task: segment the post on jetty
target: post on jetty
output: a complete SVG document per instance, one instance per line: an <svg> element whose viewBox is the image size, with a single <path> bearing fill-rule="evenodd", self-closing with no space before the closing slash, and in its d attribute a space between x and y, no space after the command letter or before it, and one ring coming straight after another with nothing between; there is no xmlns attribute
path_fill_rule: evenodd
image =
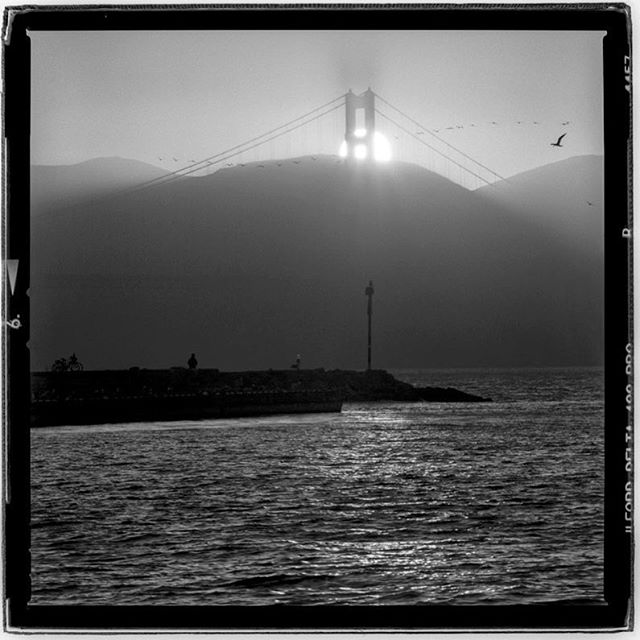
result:
<svg viewBox="0 0 640 640"><path fill-rule="evenodd" d="M367 371L371 370L371 346L372 341L371 337L372 321L372 297L374 293L374 289L371 280L368 286L365 290L365 293L368 298L367 310L368 320L368 338L367 367Z"/></svg>

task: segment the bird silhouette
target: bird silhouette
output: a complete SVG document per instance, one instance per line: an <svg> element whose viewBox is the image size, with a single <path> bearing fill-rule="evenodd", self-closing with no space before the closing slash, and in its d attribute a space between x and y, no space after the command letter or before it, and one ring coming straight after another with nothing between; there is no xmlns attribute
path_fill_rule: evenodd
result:
<svg viewBox="0 0 640 640"><path fill-rule="evenodd" d="M538 125L540 123L536 121L533 122L534 125Z"/></svg>
<svg viewBox="0 0 640 640"><path fill-rule="evenodd" d="M589 201L587 201L588 206L593 206L593 203Z"/></svg>
<svg viewBox="0 0 640 640"><path fill-rule="evenodd" d="M448 127L445 129L449 130L453 130L454 127Z"/></svg>
<svg viewBox="0 0 640 640"><path fill-rule="evenodd" d="M562 139L566 136L566 133L565 133L561 135L556 142L550 143L551 146L561 147L563 146L561 143Z"/></svg>
<svg viewBox="0 0 640 640"><path fill-rule="evenodd" d="M497 125L498 123L494 121L492 121L491 124L493 125Z"/></svg>
<svg viewBox="0 0 640 640"><path fill-rule="evenodd" d="M176 163L178 160L178 159L174 157L173 158L173 159Z"/></svg>
<svg viewBox="0 0 640 640"><path fill-rule="evenodd" d="M566 121L562 123L562 125L566 125L570 124L570 121Z"/></svg>
<svg viewBox="0 0 640 640"><path fill-rule="evenodd" d="M162 157L158 157L158 160L163 161L163 158Z"/></svg>

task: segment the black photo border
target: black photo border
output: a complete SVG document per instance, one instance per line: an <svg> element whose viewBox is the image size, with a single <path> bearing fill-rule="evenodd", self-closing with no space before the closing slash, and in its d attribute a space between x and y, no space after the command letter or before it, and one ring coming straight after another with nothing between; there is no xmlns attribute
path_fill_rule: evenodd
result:
<svg viewBox="0 0 640 640"><path fill-rule="evenodd" d="M630 8L625 4L540 5L269 5L133 6L17 6L4 9L4 141L5 161L4 260L20 260L14 291L10 291L4 263L4 424L5 462L4 541L5 629L16 631L103 631L324 632L366 632L578 630L590 631L627 629L631 626L632 596L632 399L631 248L631 145ZM29 30L114 30L325 29L350 30L604 30L605 200L605 490L604 599L601 605L561 604L474 606L413 605L409 606L46 606L29 604L30 583L29 520L30 511L29 362L29 222L30 53Z"/></svg>

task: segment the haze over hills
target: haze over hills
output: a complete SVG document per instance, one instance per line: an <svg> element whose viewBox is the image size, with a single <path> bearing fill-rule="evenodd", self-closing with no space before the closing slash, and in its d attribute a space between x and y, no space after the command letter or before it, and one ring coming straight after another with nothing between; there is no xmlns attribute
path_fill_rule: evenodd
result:
<svg viewBox="0 0 640 640"><path fill-rule="evenodd" d="M366 284L374 281L374 367L533 366L602 363L603 347L602 157L577 157L508 179L509 183L471 192L419 166L401 163L348 166L329 155L235 166L202 178L185 178L156 188L97 201L92 196L162 175L161 169L133 161L107 159L70 167L32 167L31 369L46 369L55 359L76 352L87 368L156 367L183 365L191 352L196 352L201 366L231 369L288 367L300 353L303 367L363 367L366 363Z"/></svg>

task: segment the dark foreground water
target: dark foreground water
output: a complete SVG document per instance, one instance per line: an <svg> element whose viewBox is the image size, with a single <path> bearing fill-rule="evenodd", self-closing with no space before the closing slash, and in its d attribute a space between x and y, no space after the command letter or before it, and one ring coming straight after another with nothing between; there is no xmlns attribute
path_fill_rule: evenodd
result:
<svg viewBox="0 0 640 640"><path fill-rule="evenodd" d="M494 397L492 404L418 404L396 403L346 405L342 414L274 417L258 419L48 428L32 431L32 602L36 604L417 604L421 603L498 604L601 600L603 573L603 377L600 369L502 370L406 371L395 374L414 383L450 386Z"/></svg>

